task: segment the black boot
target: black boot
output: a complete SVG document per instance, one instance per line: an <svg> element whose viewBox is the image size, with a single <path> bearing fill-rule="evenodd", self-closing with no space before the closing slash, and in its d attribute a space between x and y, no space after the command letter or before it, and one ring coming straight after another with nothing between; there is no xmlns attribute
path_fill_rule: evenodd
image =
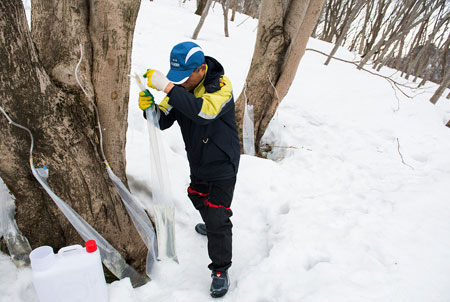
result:
<svg viewBox="0 0 450 302"><path fill-rule="evenodd" d="M210 293L212 297L216 298L224 296L227 292L229 287L229 283L228 274L226 271L224 272L213 271L211 275L212 279L212 281L210 289Z"/></svg>
<svg viewBox="0 0 450 302"><path fill-rule="evenodd" d="M202 235L206 236L207 234L206 227L204 223L200 223L195 226L195 228L196 232Z"/></svg>

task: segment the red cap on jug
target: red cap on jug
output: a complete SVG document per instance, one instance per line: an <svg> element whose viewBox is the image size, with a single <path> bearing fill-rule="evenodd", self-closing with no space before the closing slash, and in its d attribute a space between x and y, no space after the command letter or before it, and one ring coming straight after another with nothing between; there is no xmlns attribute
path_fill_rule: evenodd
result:
<svg viewBox="0 0 450 302"><path fill-rule="evenodd" d="M86 252L91 253L95 252L97 250L97 246L95 240L90 240L86 242Z"/></svg>

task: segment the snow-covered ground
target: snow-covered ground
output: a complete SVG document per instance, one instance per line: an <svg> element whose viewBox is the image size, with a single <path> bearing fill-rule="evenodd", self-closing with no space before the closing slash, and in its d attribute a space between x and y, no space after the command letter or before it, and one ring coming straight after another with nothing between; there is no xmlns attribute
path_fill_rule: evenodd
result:
<svg viewBox="0 0 450 302"><path fill-rule="evenodd" d="M275 146L269 160L242 155L233 205L233 265L230 270L231 288L223 301L252 301L435 302L450 302L450 130L444 126L450 115L450 102L442 97L435 107L428 100L436 87L430 83L425 91L407 91L413 98L395 92L386 80L358 70L352 65L336 61L324 67L325 56L308 51L303 58L296 77L263 140ZM188 165L178 125L163 132L176 210L176 233L179 264L159 262L152 272L152 282L138 289L132 289L128 279L109 284L110 302L167 301L210 301L209 291L210 279L205 238L195 233L194 225L201 220L185 193L189 180ZM170 50L176 43L190 39L199 18L194 13L196 1L156 0L143 1L136 29L133 52L133 71L142 74L149 67L168 71ZM250 64L256 33L257 21L251 20L240 14L230 26L230 38L224 38L222 8L217 4L208 17L197 41L206 53L221 61L234 86L235 98L239 96ZM137 105L138 88L133 82L131 90L127 152L127 170L132 188L137 197L144 198L149 178L148 141L145 121ZM0 302L37 302L31 283L31 269L17 270L7 256L0 254ZM311 39L307 47L327 52L331 50L332 45ZM342 48L336 56L352 60L356 57ZM382 74L391 75L393 70L383 69ZM159 93L154 93L158 100L163 96Z"/></svg>

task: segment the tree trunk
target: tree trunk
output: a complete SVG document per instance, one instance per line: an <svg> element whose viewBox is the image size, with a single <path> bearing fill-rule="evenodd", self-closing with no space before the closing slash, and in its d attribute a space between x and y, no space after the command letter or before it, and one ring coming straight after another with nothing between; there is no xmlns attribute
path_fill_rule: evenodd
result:
<svg viewBox="0 0 450 302"><path fill-rule="evenodd" d="M435 92L430 100L431 103L436 104L440 97L441 97L445 90L450 84L450 71L447 71L443 78L441 83L437 90Z"/></svg>
<svg viewBox="0 0 450 302"><path fill-rule="evenodd" d="M261 0L244 0L244 6L243 13L247 15L253 17L251 18L256 18L258 15L259 8Z"/></svg>
<svg viewBox="0 0 450 302"><path fill-rule="evenodd" d="M100 155L95 118L91 107L76 84L73 75L79 52L79 42L85 45L86 55L81 70L81 78L91 97L96 97L101 117L113 119L119 126L105 123L106 135L113 129L116 136L124 136L126 127L129 80L122 77L130 71L131 45L139 1L117 1L115 5L107 5L105 1L97 1L89 7L84 2L57 1L56 7L43 0L33 2L33 44L26 20L21 0L3 0L0 4L0 58L0 64L2 72L0 97L2 105L14 121L27 127L32 131L35 141L34 162L37 167L45 165L50 171L48 182L53 191L65 201L102 235L134 266L142 272L145 267L146 250L107 174ZM30 140L26 132L7 123L6 119L0 117L0 153L1 159L0 176L16 197L16 219L21 230L29 240L32 246L50 245L56 250L63 246L82 242L81 238L31 174L28 160ZM115 159L110 158L118 175L125 176L124 137L119 137L120 143L105 139L105 153L117 155ZM112 108L105 112L105 102Z"/></svg>
<svg viewBox="0 0 450 302"><path fill-rule="evenodd" d="M235 18L235 14L237 9L237 2L239 1L235 0L232 0L232 15L230 21L234 22Z"/></svg>
<svg viewBox="0 0 450 302"><path fill-rule="evenodd" d="M341 31L340 35L328 57L324 65L328 65L334 55L337 51L346 36L351 25L354 20L359 13L361 9L365 3L365 1L361 0L357 0L356 4L352 9L350 13L348 13L342 25L343 27Z"/></svg>
<svg viewBox="0 0 450 302"><path fill-rule="evenodd" d="M201 16L203 12L207 2L207 0L197 0L197 8L195 12L195 14L199 15L200 16Z"/></svg>
<svg viewBox="0 0 450 302"><path fill-rule="evenodd" d="M372 13L374 5L373 2L369 1L368 2L366 6L366 9L363 26L361 32L361 38L358 53L361 54L364 52L366 36L366 28L367 28L369 24L370 17Z"/></svg>
<svg viewBox="0 0 450 302"><path fill-rule="evenodd" d="M228 15L229 7L230 3L229 0L223 0L222 3L223 12L224 18L224 31L225 37L229 37L228 22Z"/></svg>
<svg viewBox="0 0 450 302"><path fill-rule="evenodd" d="M409 6L403 6L403 3L397 3L398 10L393 13L394 17L391 22L387 27L380 41L373 46L371 50L367 54L361 61L357 68L360 69L377 53L383 49L387 51L392 44L406 35L417 25L427 20L440 5L441 0L436 0L436 1L425 6L424 2L411 2Z"/></svg>
<svg viewBox="0 0 450 302"><path fill-rule="evenodd" d="M273 1L263 0L260 12L257 38L251 65L246 81L246 94L241 93L237 101L237 122L242 143L242 125L245 101L245 94L248 98L247 104L254 106L255 139L255 150L259 151L259 143L279 104L286 94L295 76L299 62L305 50L306 44L319 16L323 2L322 0L312 0L308 1L298 0L288 1L285 8L282 0Z"/></svg>
<svg viewBox="0 0 450 302"><path fill-rule="evenodd" d="M383 25L383 21L386 14L386 12L392 1L393 0L381 0L377 2L377 8L376 12L375 19L372 26L372 24L368 24L364 23L370 28L370 32L368 36L367 40L364 44L364 46L362 52L361 51L362 57L365 57L372 47L378 37L379 34ZM366 21L370 21L370 19Z"/></svg>
<svg viewBox="0 0 450 302"><path fill-rule="evenodd" d="M202 14L198 24L193 34L193 35L192 39L195 40L197 39L200 31L208 14L210 6L211 6L212 0L208 0Z"/></svg>

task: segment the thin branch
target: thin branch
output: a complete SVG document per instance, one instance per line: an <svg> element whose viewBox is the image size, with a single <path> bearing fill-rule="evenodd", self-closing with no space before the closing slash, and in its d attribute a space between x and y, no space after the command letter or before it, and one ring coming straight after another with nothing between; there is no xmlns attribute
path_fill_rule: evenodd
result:
<svg viewBox="0 0 450 302"><path fill-rule="evenodd" d="M240 23L235 27L238 27L240 26L247 21L250 17L249 15L246 19L245 19Z"/></svg>
<svg viewBox="0 0 450 302"><path fill-rule="evenodd" d="M409 167L414 170L414 168L410 165L405 163L403 156L400 150L400 145L399 138L397 138L398 152L401 158L403 164Z"/></svg>
<svg viewBox="0 0 450 302"><path fill-rule="evenodd" d="M300 149L309 151L313 151L312 149L304 147L304 146L299 147L295 146L285 146L271 145L266 143L266 144L260 146L261 150L265 152L270 152L273 148L286 149L295 149L300 150Z"/></svg>
<svg viewBox="0 0 450 302"><path fill-rule="evenodd" d="M410 96L399 87L401 86L410 89L414 89L414 88L404 84L398 82L386 76L381 75L364 68L361 68L361 70L365 71L371 74L382 78L388 81L394 89L394 86L404 95L409 98L413 98L415 96ZM357 66L359 66L357 62L350 61L343 59L335 57L333 57L333 59L347 63ZM330 55L323 52L314 49L308 48L304 49L307 51L313 51L328 57Z"/></svg>

